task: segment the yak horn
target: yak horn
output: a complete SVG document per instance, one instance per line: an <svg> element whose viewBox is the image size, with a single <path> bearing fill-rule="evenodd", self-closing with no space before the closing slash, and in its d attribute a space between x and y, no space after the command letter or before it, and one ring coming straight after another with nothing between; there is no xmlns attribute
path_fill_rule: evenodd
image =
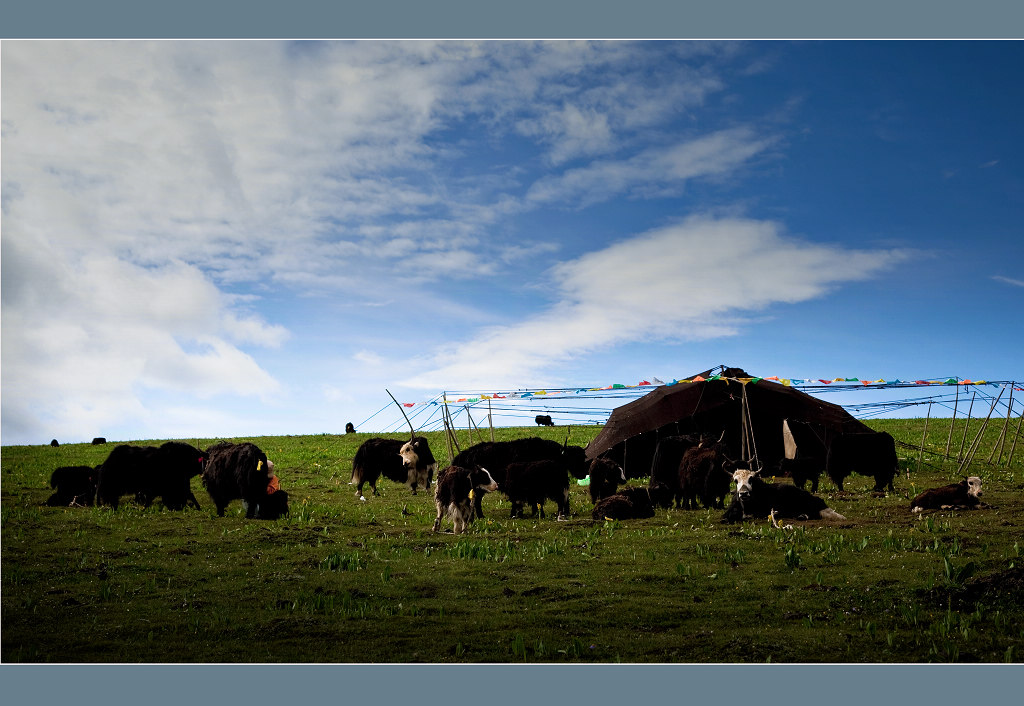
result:
<svg viewBox="0 0 1024 706"><path fill-rule="evenodd" d="M726 431L727 430L723 429L722 433L716 443L720 443L723 441Z"/></svg>
<svg viewBox="0 0 1024 706"><path fill-rule="evenodd" d="M415 441L415 432L413 427L409 419L401 405L397 401L387 388L386 391L399 409L402 413L405 420L409 426L411 435L410 441Z"/></svg>

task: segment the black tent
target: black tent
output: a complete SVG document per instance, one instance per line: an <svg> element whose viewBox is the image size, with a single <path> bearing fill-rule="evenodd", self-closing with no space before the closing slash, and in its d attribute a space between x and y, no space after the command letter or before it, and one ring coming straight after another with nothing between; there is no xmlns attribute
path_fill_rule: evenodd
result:
<svg viewBox="0 0 1024 706"><path fill-rule="evenodd" d="M622 464L627 476L635 478L649 475L658 440L666 436L686 434L704 434L723 439L733 458L755 458L768 469L785 456L784 419L795 433L797 444L821 454L836 434L873 431L840 407L779 383L751 376L738 368L722 368L720 374L712 375L710 370L689 380L659 387L643 397L615 409L602 430L586 448L587 458L595 458L604 455Z"/></svg>

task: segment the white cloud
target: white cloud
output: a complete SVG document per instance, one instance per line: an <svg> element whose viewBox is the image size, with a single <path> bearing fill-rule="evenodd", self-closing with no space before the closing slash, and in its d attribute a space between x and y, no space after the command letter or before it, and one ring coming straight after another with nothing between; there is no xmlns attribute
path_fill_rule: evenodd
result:
<svg viewBox="0 0 1024 706"><path fill-rule="evenodd" d="M773 144L774 138L757 136L750 128L733 128L665 147L651 147L627 159L596 161L585 167L571 169L560 175L542 178L532 185L526 197L535 202L562 202L577 203L584 206L603 201L622 194L637 196L666 195L680 189L688 180L704 177L714 177L732 172Z"/></svg>
<svg viewBox="0 0 1024 706"><path fill-rule="evenodd" d="M446 347L435 356L431 370L406 383L432 389L537 385L549 384L548 372L556 364L628 341L693 340L732 335L742 326L742 316L781 303L795 303L823 296L842 283L868 278L908 257L906 250L852 250L807 242L784 235L776 223L736 218L692 218L681 223L645 233L554 267L550 277L560 290L560 300L543 313L517 324L486 329L473 339Z"/></svg>
<svg viewBox="0 0 1024 706"><path fill-rule="evenodd" d="M991 279L1015 286L1024 287L1024 280L1021 280L998 275L994 275Z"/></svg>

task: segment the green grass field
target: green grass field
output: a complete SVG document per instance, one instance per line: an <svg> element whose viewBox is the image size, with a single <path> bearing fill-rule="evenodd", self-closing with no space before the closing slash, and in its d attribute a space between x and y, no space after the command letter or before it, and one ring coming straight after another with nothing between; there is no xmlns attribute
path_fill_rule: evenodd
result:
<svg viewBox="0 0 1024 706"><path fill-rule="evenodd" d="M986 462L1001 425L990 426L970 474L982 476L988 509L911 516L907 500L918 491L955 480L956 462L943 458L950 421L933 419L919 472L917 451L903 449L896 493L875 498L869 477L851 476L842 494L824 477L818 493L848 520L793 522L793 529L774 529L765 521L723 526L720 511L661 510L653 519L624 522L593 521L585 488L574 485L570 521L509 519L509 504L494 493L484 499L485 517L460 536L430 531L435 515L432 495L380 480L381 496L358 502L349 483L352 456L369 434L249 438L266 451L291 499L291 517L273 522L245 520L237 500L220 519L197 477L192 484L203 509L177 512L125 503L119 508L45 508L50 472L59 465L99 464L114 444L2 447L2 662L884 662L1020 662L1024 649L1024 441L1018 444L1013 462ZM919 447L924 420L878 420L869 424ZM533 435L564 441L566 430L557 428L496 429L498 440ZM585 445L600 428L572 427L571 443ZM439 460L448 457L442 434L426 434ZM954 430L954 456L963 427Z"/></svg>

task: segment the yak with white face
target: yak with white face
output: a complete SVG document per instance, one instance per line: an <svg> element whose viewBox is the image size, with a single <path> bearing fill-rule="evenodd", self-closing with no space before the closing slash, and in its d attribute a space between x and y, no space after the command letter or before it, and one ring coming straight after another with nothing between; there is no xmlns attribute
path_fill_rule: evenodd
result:
<svg viewBox="0 0 1024 706"><path fill-rule="evenodd" d="M406 483L412 490L414 495L418 486L429 490L436 467L436 461L431 452L427 440L423 437L418 437L402 445L398 452L402 459L403 466L407 474Z"/></svg>
<svg viewBox="0 0 1024 706"><path fill-rule="evenodd" d="M369 483L374 495L379 495L376 485L381 475L394 482L407 485L414 495L419 488L429 489L436 463L425 437L412 437L409 441L375 437L367 440L358 449L353 459L352 475L350 484L357 484L356 497L361 500L365 500L362 491L363 485Z"/></svg>
<svg viewBox="0 0 1024 706"><path fill-rule="evenodd" d="M721 521L729 523L737 522L750 518L766 518L770 516L798 519L825 519L840 520L846 518L829 508L822 499L789 483L766 483L758 475L759 471L754 471L747 468L737 468L731 475L736 487L732 500Z"/></svg>
<svg viewBox="0 0 1024 706"><path fill-rule="evenodd" d="M439 473L435 493L435 502L437 514L433 527L434 532L439 531L445 514L453 522L455 534L461 534L476 517L474 499L483 493L496 491L500 486L488 471L480 466L472 469L455 466L448 466Z"/></svg>
<svg viewBox="0 0 1024 706"><path fill-rule="evenodd" d="M912 500L910 506L912 512L920 512L927 509L971 509L981 504L980 498L982 494L982 482L979 477L971 476L958 483L924 491Z"/></svg>

